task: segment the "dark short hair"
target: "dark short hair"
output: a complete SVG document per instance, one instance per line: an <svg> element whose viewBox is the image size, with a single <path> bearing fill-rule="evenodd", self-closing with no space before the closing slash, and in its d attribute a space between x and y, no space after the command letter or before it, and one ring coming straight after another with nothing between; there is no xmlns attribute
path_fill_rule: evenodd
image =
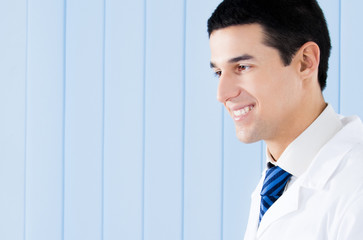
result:
<svg viewBox="0 0 363 240"><path fill-rule="evenodd" d="M310 41L316 42L320 49L320 62L318 70L318 78L321 90L325 88L326 84L328 65L328 60L330 55L331 43L326 21L323 13L316 0L224 0L216 9L208 21L208 32L209 37L213 31L235 25L250 24L256 23L261 25L266 36L265 43L266 45L277 49L283 62L286 66L290 64L292 59L301 46Z"/></svg>

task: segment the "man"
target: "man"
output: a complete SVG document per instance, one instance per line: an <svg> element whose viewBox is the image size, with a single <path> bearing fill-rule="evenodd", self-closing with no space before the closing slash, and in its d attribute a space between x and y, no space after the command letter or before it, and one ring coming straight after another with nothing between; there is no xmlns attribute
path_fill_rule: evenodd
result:
<svg viewBox="0 0 363 240"><path fill-rule="evenodd" d="M336 114L331 106L325 102L322 93L326 83L328 64L331 46L326 22L322 11L315 0L225 0L217 8L208 21L211 53L211 66L219 78L218 100L223 103L234 121L238 139L243 142L250 143L262 140L266 141L268 165L252 197L249 221L244 239L286 239L290 240L335 239L363 239L363 150L363 125L358 117L343 117Z"/></svg>

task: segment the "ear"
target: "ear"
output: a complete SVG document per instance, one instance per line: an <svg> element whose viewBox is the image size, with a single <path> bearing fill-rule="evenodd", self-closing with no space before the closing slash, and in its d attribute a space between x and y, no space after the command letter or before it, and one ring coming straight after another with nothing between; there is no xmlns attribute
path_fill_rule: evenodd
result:
<svg viewBox="0 0 363 240"><path fill-rule="evenodd" d="M307 42L299 49L298 54L297 54L300 65L300 71L299 71L301 75L304 79L309 78L315 75L317 76L319 63L320 61L320 50L318 45L314 42Z"/></svg>

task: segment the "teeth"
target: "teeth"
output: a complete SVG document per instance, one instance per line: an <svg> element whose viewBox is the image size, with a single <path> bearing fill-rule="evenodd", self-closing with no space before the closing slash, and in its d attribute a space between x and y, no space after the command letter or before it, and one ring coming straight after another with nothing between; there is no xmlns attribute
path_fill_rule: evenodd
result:
<svg viewBox="0 0 363 240"><path fill-rule="evenodd" d="M239 117L245 115L253 109L253 106L247 106L244 108L239 110L233 111L233 114L237 117Z"/></svg>

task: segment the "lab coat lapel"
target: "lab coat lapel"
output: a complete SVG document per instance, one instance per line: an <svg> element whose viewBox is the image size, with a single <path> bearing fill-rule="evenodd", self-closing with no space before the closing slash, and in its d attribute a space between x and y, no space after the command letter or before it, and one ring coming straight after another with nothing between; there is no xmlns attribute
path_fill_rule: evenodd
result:
<svg viewBox="0 0 363 240"><path fill-rule="evenodd" d="M299 206L299 201L301 192L300 190L301 186L298 182L294 182L296 183L278 199L268 210L263 217L260 223L260 225L257 232L257 237L259 238L268 227L277 220L297 210Z"/></svg>
<svg viewBox="0 0 363 240"><path fill-rule="evenodd" d="M263 174L259 183L254 191L251 196L251 205L248 223L246 231L244 240L254 240L260 236L274 221L298 209L298 206L300 194L300 186L297 180L296 184L282 195L269 209L265 214L261 221L260 226L259 223L260 203L261 199L260 193L263 185L263 181L265 176L265 170Z"/></svg>
<svg viewBox="0 0 363 240"><path fill-rule="evenodd" d="M250 210L248 223L245 234L244 240L255 240L258 226L260 207L260 200L261 198L260 193L262 188L264 176L263 176L260 181L253 193L252 192L251 199L251 205Z"/></svg>

